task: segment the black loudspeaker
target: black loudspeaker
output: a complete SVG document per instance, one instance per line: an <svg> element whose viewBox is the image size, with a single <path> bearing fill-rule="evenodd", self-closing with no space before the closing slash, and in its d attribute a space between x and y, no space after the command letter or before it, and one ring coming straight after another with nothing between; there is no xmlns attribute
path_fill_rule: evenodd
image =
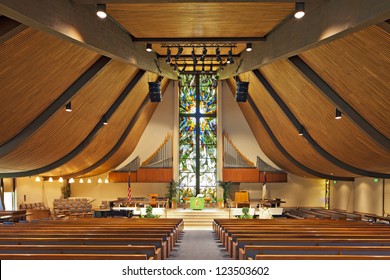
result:
<svg viewBox="0 0 390 280"><path fill-rule="evenodd" d="M160 82L149 82L149 97L151 102L160 102L162 101L162 97L160 87Z"/></svg>
<svg viewBox="0 0 390 280"><path fill-rule="evenodd" d="M246 102L248 97L248 90L249 82L237 82L237 88L235 98L237 102Z"/></svg>

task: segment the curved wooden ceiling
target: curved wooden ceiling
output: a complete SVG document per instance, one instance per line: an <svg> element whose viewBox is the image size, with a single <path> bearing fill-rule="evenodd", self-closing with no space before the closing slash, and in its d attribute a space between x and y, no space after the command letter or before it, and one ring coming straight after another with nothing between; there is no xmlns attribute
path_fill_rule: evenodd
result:
<svg viewBox="0 0 390 280"><path fill-rule="evenodd" d="M157 105L148 102L147 82L156 79L157 75L146 72L116 59L106 59L85 82L78 82L90 68L102 59L102 55L35 29L27 27L15 35L2 37L0 51L0 102L3 106L0 111L0 147L22 132L76 82L80 87L71 98L73 111L69 113L62 108L47 116L44 122L23 141L0 155L0 177L11 177L13 173L34 175L33 170L46 170L38 173L45 176L91 176L109 171L124 161L135 148ZM390 150L380 145L346 115L340 120L334 119L336 105L305 75L288 59L282 59L257 69L280 99L278 103L252 71L239 76L243 80L250 80L250 102L239 104L261 148L275 164L287 171L302 176L333 178L362 176L362 171L371 174L381 173L387 179L390 175ZM374 25L324 45L297 54L309 66L344 100L368 122L386 137L390 137L390 86L388 82L390 78L390 36L387 30ZM220 36L264 36L292 12L293 4L286 3L240 3L241 9L234 12L233 4L202 3L210 8L215 6L210 15L219 20L215 24L217 33L210 29L209 15L202 15L206 28L177 28L177 37ZM191 13L186 15L182 13L170 22L158 23L158 18L168 16L171 6L182 7L195 4L185 3L162 3L153 5L133 4L112 4L108 5L109 13L131 32L134 27L134 36L155 37L172 36L171 24L192 18L192 23L200 14ZM224 11L233 19L238 13L240 18L250 19L260 23L252 28L228 25ZM310 139L298 135L297 122L303 125ZM260 10L265 13L270 8L273 12L266 24L267 18L252 12ZM160 14L148 19L144 12L152 13L147 6L152 6L155 13L160 6ZM109 114L108 126L101 125L104 114ZM235 85L232 78L228 82L234 93ZM130 8L139 9L128 18ZM169 80L163 79L163 89L168 85ZM147 20L153 20L154 26L146 25ZM285 108L296 120L290 119ZM280 102L287 107L282 109Z"/></svg>

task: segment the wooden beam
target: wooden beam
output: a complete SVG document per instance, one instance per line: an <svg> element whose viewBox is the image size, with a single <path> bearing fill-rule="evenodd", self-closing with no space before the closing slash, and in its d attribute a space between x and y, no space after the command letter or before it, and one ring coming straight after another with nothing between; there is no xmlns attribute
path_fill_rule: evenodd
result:
<svg viewBox="0 0 390 280"><path fill-rule="evenodd" d="M108 16L104 21L96 16L96 7L93 5L78 5L73 3L73 1L45 0L36 1L22 0L18 1L8 0L0 0L0 13L21 23L43 31L101 54L126 63L129 63L141 69L146 70L173 79L177 79L177 75L172 68L167 65L159 63L155 53L146 53L144 44L137 44L133 42L131 36L113 20Z"/></svg>
<svg viewBox="0 0 390 280"><path fill-rule="evenodd" d="M291 162L299 168L308 173L313 175L317 177L331 180L346 181L354 181L354 177L342 177L331 175L321 173L309 168L301 163L292 156L282 145L278 140L274 133L273 133L271 129L253 101L249 95L248 97L248 102L264 128L278 150Z"/></svg>
<svg viewBox="0 0 390 280"><path fill-rule="evenodd" d="M111 60L109 57L102 56L88 69L72 84L49 106L37 117L32 121L17 134L6 142L0 145L0 158L11 152L17 148L36 132L41 126L59 110L65 106L77 92L99 73Z"/></svg>
<svg viewBox="0 0 390 280"><path fill-rule="evenodd" d="M260 72L259 70L254 70L253 73L278 105L298 131L299 131L302 126L302 135L319 154L324 158L335 165L347 171L364 176L369 177L386 178L390 178L390 174L386 174L382 173L372 172L355 167L348 164L340 160L331 154L318 144L304 128L289 108L285 102L281 99L277 93L266 79Z"/></svg>
<svg viewBox="0 0 390 280"><path fill-rule="evenodd" d="M30 176L47 172L56 168L66 163L75 157L79 154L91 143L102 128L104 127L103 118L102 118L89 133L87 137L75 148L73 150L63 157L50 164L33 170L29 170L17 172L4 173L0 173L0 178L15 177L23 177ZM144 69L139 71L122 92L120 95L109 109L104 115L107 121L109 118L121 104L125 98L129 95L131 91L145 73Z"/></svg>
<svg viewBox="0 0 390 280"><path fill-rule="evenodd" d="M238 74L257 69L274 61L287 58L291 56L296 55L306 50L325 44L371 25L382 22L390 18L390 1L384 0L306 0L305 5L306 15L300 20L295 19L292 15L272 31L266 37L266 42L256 42L252 43L253 49L251 52L243 52L240 59L234 65L228 65L220 74L220 79L225 79Z"/></svg>
<svg viewBox="0 0 390 280"><path fill-rule="evenodd" d="M390 140L384 135L374 127L364 118L347 102L336 92L308 65L298 56L294 56L289 58L289 60L298 70L301 74L307 78L309 82L310 82L319 89L321 93L325 96L339 109L358 127L369 137L373 140L383 148L389 152L390 150Z"/></svg>
<svg viewBox="0 0 390 280"><path fill-rule="evenodd" d="M27 28L26 26L5 16L0 16L0 45L15 35Z"/></svg>

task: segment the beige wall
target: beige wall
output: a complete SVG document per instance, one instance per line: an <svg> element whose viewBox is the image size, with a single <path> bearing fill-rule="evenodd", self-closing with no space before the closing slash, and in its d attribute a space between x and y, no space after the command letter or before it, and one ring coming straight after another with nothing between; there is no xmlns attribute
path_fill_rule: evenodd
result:
<svg viewBox="0 0 390 280"><path fill-rule="evenodd" d="M382 215L383 207L383 179L379 179L376 183L373 178L356 178L354 182L345 182L337 181L335 184L334 181L331 182L333 195L332 197L331 206L333 208L341 209L349 211L356 211ZM389 214L390 200L389 187L385 187L385 204L385 212ZM387 181L385 184L390 185Z"/></svg>
<svg viewBox="0 0 390 280"><path fill-rule="evenodd" d="M384 188L385 192L384 197L385 195L384 207L384 211L385 215L389 215L390 217L390 180L388 179L386 179L384 183Z"/></svg>
<svg viewBox="0 0 390 280"><path fill-rule="evenodd" d="M43 202L46 207L53 208L53 202L55 198L61 198L61 188L62 184L57 181L49 183L48 181L35 182L35 177L24 177L22 178L18 178L16 183L17 187L16 189L17 199L17 206L23 203L32 203ZM24 200L24 196L26 196L26 200Z"/></svg>

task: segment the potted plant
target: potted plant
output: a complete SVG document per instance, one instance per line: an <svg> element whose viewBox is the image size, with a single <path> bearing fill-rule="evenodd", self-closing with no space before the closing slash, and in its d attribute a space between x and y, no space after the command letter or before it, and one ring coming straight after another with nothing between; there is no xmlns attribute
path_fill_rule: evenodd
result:
<svg viewBox="0 0 390 280"><path fill-rule="evenodd" d="M253 217L253 216L249 214L249 208L247 207L243 207L242 209L242 213L244 213L240 216L238 217L241 219L252 219Z"/></svg>
<svg viewBox="0 0 390 280"><path fill-rule="evenodd" d="M140 217L143 218L158 218L161 216L153 214L153 210L152 206L147 206L146 211L146 215Z"/></svg>
<svg viewBox="0 0 390 280"><path fill-rule="evenodd" d="M173 207L173 201L175 198L175 203L177 207L177 197L178 189L177 190L178 183L174 181L171 181L167 187L168 191L167 190L166 197L168 198L168 202L174 210L176 207L174 208Z"/></svg>
<svg viewBox="0 0 390 280"><path fill-rule="evenodd" d="M217 200L219 209L222 209L223 208L224 200L223 198L220 198Z"/></svg>
<svg viewBox="0 0 390 280"><path fill-rule="evenodd" d="M226 204L227 202L228 196L230 191L231 185L232 187L232 183L231 181L227 182L220 181L218 182L219 186L223 189L223 199Z"/></svg>
<svg viewBox="0 0 390 280"><path fill-rule="evenodd" d="M175 197L171 199L171 207L172 209L176 209L177 207L177 200L179 200Z"/></svg>

